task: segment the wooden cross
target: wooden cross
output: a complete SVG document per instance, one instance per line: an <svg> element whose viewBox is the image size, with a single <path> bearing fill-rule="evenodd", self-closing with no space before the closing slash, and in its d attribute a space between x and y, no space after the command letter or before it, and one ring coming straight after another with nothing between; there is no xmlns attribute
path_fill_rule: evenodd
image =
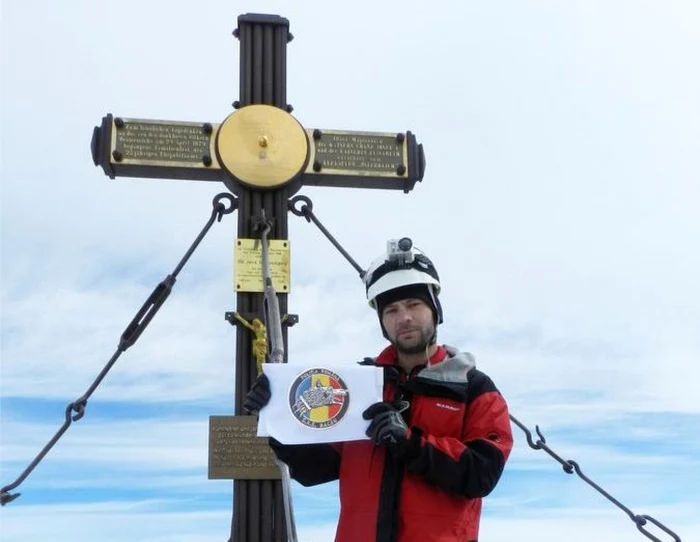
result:
<svg viewBox="0 0 700 542"><path fill-rule="evenodd" d="M411 132L381 133L312 129L304 128L291 114L286 95L286 44L293 39L288 20L275 15L246 14L238 17L238 27L233 33L240 41L240 99L233 104L235 111L219 123L197 123L112 117L109 113L94 130L91 144L93 160L112 179L119 176L221 182L238 197L238 244L256 238L256 222L262 213L272 221L271 238L288 246L288 199L304 185L402 190L407 193L423 178L425 163L422 147ZM273 463L265 463L272 452L253 444L241 453L248 458L263 457L256 465L234 469L234 475L212 472L212 431L242 435L242 442L253 443L250 432L255 429L250 416L213 417L210 421L210 478L234 478L234 503L231 542L284 542L287 536L283 511L281 484ZM242 402L256 376L256 362L249 329L239 324L236 328L235 389L235 414L242 414ZM250 320L263 314L263 297L260 289L237 284L236 313ZM284 287L277 289L281 313L287 314L287 297ZM287 330L285 326L284 339L286 352Z"/></svg>

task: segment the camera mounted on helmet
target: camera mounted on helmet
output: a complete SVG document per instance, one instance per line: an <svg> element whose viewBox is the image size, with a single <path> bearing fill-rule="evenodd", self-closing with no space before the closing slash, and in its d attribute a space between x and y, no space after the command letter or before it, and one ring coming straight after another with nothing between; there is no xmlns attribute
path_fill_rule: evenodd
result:
<svg viewBox="0 0 700 542"><path fill-rule="evenodd" d="M405 237L397 240L393 239L387 241L387 263L390 265L394 265L398 268L405 268L414 261L415 255L414 251L412 251L413 246L412 239Z"/></svg>
<svg viewBox="0 0 700 542"><path fill-rule="evenodd" d="M442 309L438 299L440 288L439 276L432 262L421 250L414 246L412 240L407 237L397 239L390 239L387 243L386 252L375 259L364 275L368 304L379 312L378 298L386 299L399 291L409 291L404 287L411 286L421 286L425 287L427 295L432 302L431 305L435 315L436 325L443 322Z"/></svg>

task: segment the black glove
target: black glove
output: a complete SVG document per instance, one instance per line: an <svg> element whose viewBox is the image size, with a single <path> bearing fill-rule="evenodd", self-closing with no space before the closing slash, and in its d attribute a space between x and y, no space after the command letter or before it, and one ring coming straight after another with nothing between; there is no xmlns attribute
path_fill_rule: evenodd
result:
<svg viewBox="0 0 700 542"><path fill-rule="evenodd" d="M408 427L401 414L392 404L385 402L380 402L372 405L363 412L363 418L366 420L372 420L365 434L378 446L385 446L395 450L400 449L406 442L408 438Z"/></svg>
<svg viewBox="0 0 700 542"><path fill-rule="evenodd" d="M265 374L261 374L257 379L246 396L243 405L244 410L250 414L257 414L269 402L271 395L269 379Z"/></svg>

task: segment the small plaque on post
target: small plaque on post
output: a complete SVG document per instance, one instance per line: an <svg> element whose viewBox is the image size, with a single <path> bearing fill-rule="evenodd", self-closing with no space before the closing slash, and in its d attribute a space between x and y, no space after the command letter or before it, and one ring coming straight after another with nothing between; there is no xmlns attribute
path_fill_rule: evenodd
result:
<svg viewBox="0 0 700 542"><path fill-rule="evenodd" d="M264 292L262 266L262 244L260 239L237 239L235 245L234 280L235 292ZM273 286L277 293L290 293L290 248L288 240L268 240L268 252L271 278Z"/></svg>
<svg viewBox="0 0 700 542"><path fill-rule="evenodd" d="M253 416L210 416L209 425L209 448L208 479L261 480L275 480L281 478L280 470L275 461L274 455L265 437L257 437L257 418Z"/></svg>

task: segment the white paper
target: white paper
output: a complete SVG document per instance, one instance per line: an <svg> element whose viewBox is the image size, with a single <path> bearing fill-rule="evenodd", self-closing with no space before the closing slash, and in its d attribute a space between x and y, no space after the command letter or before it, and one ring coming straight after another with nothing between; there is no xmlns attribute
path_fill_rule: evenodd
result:
<svg viewBox="0 0 700 542"><path fill-rule="evenodd" d="M370 422L362 418L362 412L371 404L382 401L383 373L381 368L345 363L308 365L283 363L276 364L265 363L262 370L270 380L271 400L259 413L257 436L270 436L285 444L325 443L367 439L365 432Z"/></svg>

